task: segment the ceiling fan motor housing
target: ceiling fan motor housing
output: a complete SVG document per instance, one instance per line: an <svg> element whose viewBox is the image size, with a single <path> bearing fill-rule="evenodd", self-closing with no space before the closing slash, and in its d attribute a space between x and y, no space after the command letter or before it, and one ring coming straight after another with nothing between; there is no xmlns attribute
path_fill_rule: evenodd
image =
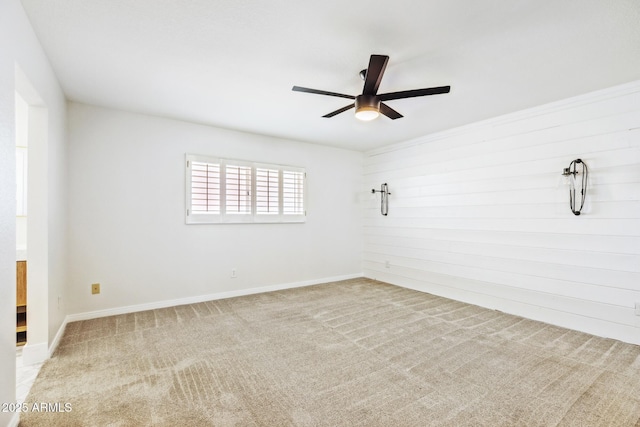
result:
<svg viewBox="0 0 640 427"><path fill-rule="evenodd" d="M356 112L361 111L380 111L380 106L381 102L379 97L375 95L367 95L364 94L356 96L355 101L355 106Z"/></svg>

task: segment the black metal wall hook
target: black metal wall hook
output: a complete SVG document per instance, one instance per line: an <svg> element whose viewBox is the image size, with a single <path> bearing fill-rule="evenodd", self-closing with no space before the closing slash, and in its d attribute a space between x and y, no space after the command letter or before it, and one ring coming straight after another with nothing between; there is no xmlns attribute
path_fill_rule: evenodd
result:
<svg viewBox="0 0 640 427"><path fill-rule="evenodd" d="M374 195L377 191L381 193L381 213L384 217L388 215L388 196L392 194L388 191L388 187L387 183L383 183L380 190L372 189L371 191Z"/></svg>
<svg viewBox="0 0 640 427"><path fill-rule="evenodd" d="M569 177L569 182L570 186L569 191L569 202L572 213L577 216L580 215L585 202L587 187L588 169L585 162L578 158L571 162L568 168L563 168L563 176ZM581 198L580 208L576 209L576 178L578 174L582 175L580 192ZM581 171L578 171L578 165L581 165Z"/></svg>

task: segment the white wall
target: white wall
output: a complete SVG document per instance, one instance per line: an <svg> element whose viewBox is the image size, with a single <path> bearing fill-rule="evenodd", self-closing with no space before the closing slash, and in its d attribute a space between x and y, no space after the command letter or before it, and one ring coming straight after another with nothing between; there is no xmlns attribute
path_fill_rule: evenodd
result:
<svg viewBox="0 0 640 427"><path fill-rule="evenodd" d="M28 145L28 126L29 106L19 93L15 93L15 115L16 121L15 132L16 150L22 150L26 159L20 167L16 166L20 171L28 170L28 156L26 152ZM26 250L27 244L27 221L26 212L17 212L16 223L16 247ZM26 197L28 188L26 174L18 172L16 179L21 175L22 183L21 192L23 203L18 203L23 207L26 203Z"/></svg>
<svg viewBox="0 0 640 427"><path fill-rule="evenodd" d="M155 117L132 114L74 103L69 105L70 151L70 312L76 314L268 286L311 281L331 277L361 274L361 231L362 211L357 199L362 185L362 153L282 140ZM192 153L306 167L308 179L308 216L305 224L263 224L185 225L185 153ZM90 283L101 282L101 295L90 295ZM237 270L237 278L230 278L232 268Z"/></svg>
<svg viewBox="0 0 640 427"><path fill-rule="evenodd" d="M66 213L65 190L66 186L65 143L65 100L57 81L18 0L3 0L0 4L0 402L15 402L15 325L16 236L15 199L15 94L17 82L16 71L18 65L40 95L48 110L48 144L50 152L56 153L56 157L49 157L47 161L48 181L46 191L50 216L46 218L49 234L49 246L45 249L52 257L57 266L47 273L48 287L56 294L61 293L66 279L66 248L65 244L66 224ZM57 310L47 312L49 331L57 331L65 314ZM13 413L0 412L0 425L4 426L12 422ZM44 340L41 344L46 348L50 337L45 323Z"/></svg>
<svg viewBox="0 0 640 427"><path fill-rule="evenodd" d="M364 184L369 189L387 181L391 193L389 217L378 214L378 202L371 202L365 214L364 273L369 277L575 329L640 344L640 317L634 315L634 301L640 302L640 81L630 84L509 115L484 122L366 153ZM563 168L576 158L584 159L590 170L587 203L581 216L573 216L568 207L568 187L558 185Z"/></svg>

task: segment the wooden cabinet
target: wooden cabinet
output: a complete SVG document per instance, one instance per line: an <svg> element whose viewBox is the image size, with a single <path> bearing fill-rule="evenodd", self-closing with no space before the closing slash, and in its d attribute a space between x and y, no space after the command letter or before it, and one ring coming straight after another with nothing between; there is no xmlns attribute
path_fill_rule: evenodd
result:
<svg viewBox="0 0 640 427"><path fill-rule="evenodd" d="M27 266L26 261L17 261L16 300L16 342L18 346L26 344L27 338Z"/></svg>

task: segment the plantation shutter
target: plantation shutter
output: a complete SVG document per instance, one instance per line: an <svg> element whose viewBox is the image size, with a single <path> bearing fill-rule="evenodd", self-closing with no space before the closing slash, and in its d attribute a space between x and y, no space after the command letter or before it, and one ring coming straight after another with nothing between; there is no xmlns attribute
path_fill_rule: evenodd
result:
<svg viewBox="0 0 640 427"><path fill-rule="evenodd" d="M252 168L249 166L227 164L225 172L226 196L225 200L226 204L226 214L239 215L248 215L252 214L251 203L252 198L251 191L251 176Z"/></svg>
<svg viewBox="0 0 640 427"><path fill-rule="evenodd" d="M306 223L306 174L304 168L238 160L225 159L202 155L186 154L185 182L186 208L186 224L262 223Z"/></svg>
<svg viewBox="0 0 640 427"><path fill-rule="evenodd" d="M283 215L305 215L304 196L304 184L305 174L304 172L288 170L283 170L283 176L282 180L283 184Z"/></svg>
<svg viewBox="0 0 640 427"><path fill-rule="evenodd" d="M220 178L221 168L219 163L210 163L195 161L191 161L191 212L195 214L220 214L221 206L221 180Z"/></svg>
<svg viewBox="0 0 640 427"><path fill-rule="evenodd" d="M279 214L279 173L278 169L261 168L257 166L256 171L256 214L263 215L275 215Z"/></svg>

